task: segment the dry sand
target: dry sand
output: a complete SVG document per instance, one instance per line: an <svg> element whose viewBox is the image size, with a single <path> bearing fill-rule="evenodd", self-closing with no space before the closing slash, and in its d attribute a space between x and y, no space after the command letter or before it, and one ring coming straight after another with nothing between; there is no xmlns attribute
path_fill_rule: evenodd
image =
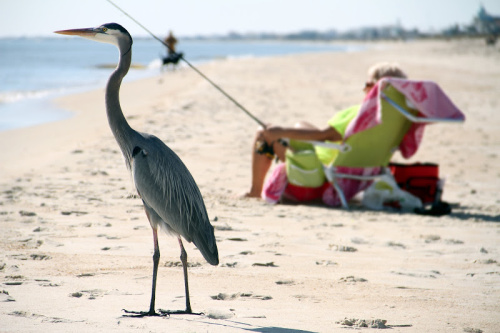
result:
<svg viewBox="0 0 500 333"><path fill-rule="evenodd" d="M250 178L250 147L256 124L189 68L165 73L158 77L126 84L122 89L122 106L133 128L157 135L176 151L189 167L201 190L216 232L221 262L217 268L207 264L192 244L187 244L193 310L205 312L205 316L172 316L168 318L124 318L121 309L146 310L149 304L152 267L152 233L105 117L103 87L95 91L62 98L56 104L75 112L73 119L0 133L0 286L0 332L161 332L328 332L349 330L345 317L370 321L381 318L395 332L500 332L500 160L500 49L484 47L484 42L466 40L376 44L364 52L307 54L272 58L222 60L200 66L201 70L265 122L291 124L304 118L322 127L334 112L360 101L367 67L378 60L398 61L412 78L436 80L467 117L465 125L434 125L427 127L422 146L412 161L437 162L446 181L443 200L457 204L452 214L438 218L391 212L375 212L357 208L350 211L310 205L268 205L259 200L234 198L248 189ZM158 281L157 308L184 309L182 269L178 266L179 248L174 238L162 235L159 242L162 253Z"/></svg>

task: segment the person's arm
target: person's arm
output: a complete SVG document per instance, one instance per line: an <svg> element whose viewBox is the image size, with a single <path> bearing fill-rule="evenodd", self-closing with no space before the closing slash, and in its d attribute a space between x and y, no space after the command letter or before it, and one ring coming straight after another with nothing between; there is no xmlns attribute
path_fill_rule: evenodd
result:
<svg viewBox="0 0 500 333"><path fill-rule="evenodd" d="M334 142L342 139L342 137L334 128L329 126L323 129L297 128L288 128L276 126L270 126L263 131L263 135L267 142L272 142L277 140L281 138L288 138L297 140L332 141Z"/></svg>

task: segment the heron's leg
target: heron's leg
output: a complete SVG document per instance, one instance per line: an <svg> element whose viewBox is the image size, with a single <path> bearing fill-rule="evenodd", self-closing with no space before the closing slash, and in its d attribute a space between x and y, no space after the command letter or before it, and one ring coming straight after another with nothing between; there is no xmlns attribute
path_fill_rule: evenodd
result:
<svg viewBox="0 0 500 333"><path fill-rule="evenodd" d="M140 311L141 312L136 311L132 311L124 310L128 315L124 315L127 316L136 317L155 316L159 316L166 315L163 313L156 313L155 308L155 303L156 285L158 268L160 256L158 241L157 228L153 227L153 234L154 248L153 261L154 265L153 267L152 290L150 305L150 308L148 312ZM149 214L148 217L149 219Z"/></svg>
<svg viewBox="0 0 500 333"><path fill-rule="evenodd" d="M172 311L159 309L159 312L163 315L187 314L194 315L203 315L203 313L193 313L191 307L190 303L189 288L188 282L187 259L187 253L184 248L182 241L180 237L178 237L178 241L181 249L181 254L180 258L182 263L183 269L185 286L186 306L186 310L184 311L181 310L177 311Z"/></svg>
<svg viewBox="0 0 500 333"><path fill-rule="evenodd" d="M193 313L191 307L190 303L189 288L188 282L187 259L187 253L184 248L182 241L180 237L178 237L178 241L181 249L181 254L180 258L182 263L183 269L185 286L186 306L186 310L184 311L181 310L177 311L172 311L159 309L160 313L164 315L182 314L199 315L203 315L203 313Z"/></svg>
<svg viewBox="0 0 500 333"><path fill-rule="evenodd" d="M157 228L153 228L154 251L153 258L153 265L154 263L153 270L152 290L151 299L149 313L151 315L155 314L155 305L156 285L157 277L160 254L158 242Z"/></svg>
<svg viewBox="0 0 500 333"><path fill-rule="evenodd" d="M187 253L184 248L182 241L180 237L178 237L179 244L181 249L181 254L180 258L182 263L183 269L185 286L186 306L186 313L192 313L192 308L191 310L189 291L188 281L187 260Z"/></svg>

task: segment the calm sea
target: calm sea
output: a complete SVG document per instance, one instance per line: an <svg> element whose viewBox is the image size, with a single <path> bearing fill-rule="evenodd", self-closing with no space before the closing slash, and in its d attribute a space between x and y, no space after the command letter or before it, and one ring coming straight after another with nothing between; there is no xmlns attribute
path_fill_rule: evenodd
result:
<svg viewBox="0 0 500 333"><path fill-rule="evenodd" d="M21 38L17 39L0 39L0 131L33 125L63 119L71 116L70 112L58 109L50 103L53 98L62 95L105 86L108 77L118 58L117 49L111 45L107 45L78 38ZM178 50L184 52L185 58L195 65L216 59L236 57L256 57L317 52L340 52L355 51L354 47L321 43L291 42L267 42L181 41L178 45ZM164 47L155 39L135 39L133 51L133 63L140 68L131 68L124 81L129 81L160 74L161 58L165 53Z"/></svg>

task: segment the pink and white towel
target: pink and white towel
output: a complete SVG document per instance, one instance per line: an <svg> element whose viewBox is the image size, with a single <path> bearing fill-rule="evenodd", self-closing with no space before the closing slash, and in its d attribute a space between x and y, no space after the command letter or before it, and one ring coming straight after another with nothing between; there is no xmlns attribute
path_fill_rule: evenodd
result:
<svg viewBox="0 0 500 333"><path fill-rule="evenodd" d="M380 124L382 116L381 113L381 93L388 83L390 84L407 98L419 112L418 117L465 120L465 116L453 103L435 82L429 81L420 81L395 78L384 78L379 81L365 98L357 116L349 123L344 136L344 140L356 133L370 128ZM421 142L423 135L425 123L414 123L403 139L399 148L403 157L408 158L415 154Z"/></svg>
<svg viewBox="0 0 500 333"><path fill-rule="evenodd" d="M303 201L296 197L292 191L286 191L289 189L285 163L278 163L275 167L265 182L261 196L268 203L276 204L283 197L293 201ZM347 201L351 200L356 194L364 190L370 185L372 181L362 181L342 178L337 180L338 186L343 189L344 196ZM320 189L324 192L319 193L319 197L327 206L337 207L341 205L340 197L331 184L328 186L324 186ZM345 174L363 176L369 176L379 174L381 169L380 167L359 168L337 167L337 172Z"/></svg>

